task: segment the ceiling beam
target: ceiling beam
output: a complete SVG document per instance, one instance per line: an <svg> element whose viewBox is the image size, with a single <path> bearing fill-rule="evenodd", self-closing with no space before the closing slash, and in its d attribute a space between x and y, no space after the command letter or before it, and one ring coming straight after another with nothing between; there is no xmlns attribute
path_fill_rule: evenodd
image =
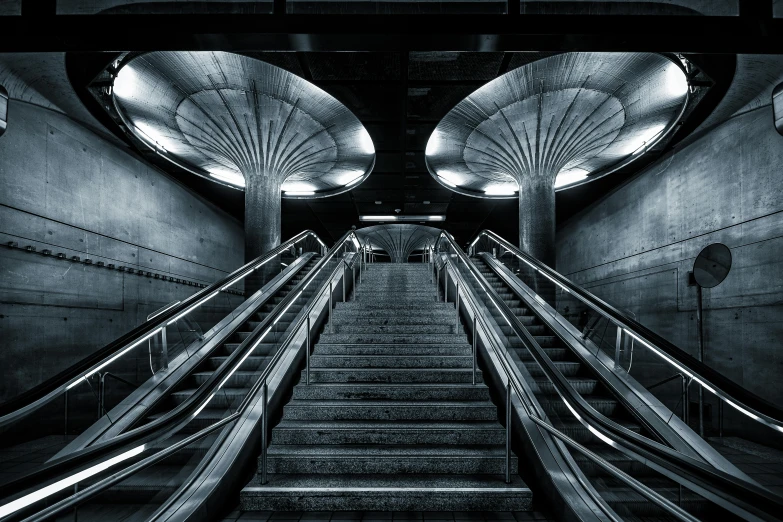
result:
<svg viewBox="0 0 783 522"><path fill-rule="evenodd" d="M46 24L37 16L0 16L0 52L67 51L223 50L232 51L280 50L289 51L511 51L528 50L551 51L634 51L712 53L783 53L783 19L761 16L755 11L744 11L749 15L732 17L688 16L578 15L426 15L336 15L244 14L86 15L46 16Z"/></svg>

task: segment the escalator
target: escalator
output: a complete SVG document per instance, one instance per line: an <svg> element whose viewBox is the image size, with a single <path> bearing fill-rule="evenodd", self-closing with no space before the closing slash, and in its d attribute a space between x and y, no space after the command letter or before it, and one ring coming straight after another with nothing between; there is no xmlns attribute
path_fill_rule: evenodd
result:
<svg viewBox="0 0 783 522"><path fill-rule="evenodd" d="M713 520L736 520L736 517L699 496L682 489L679 485L606 444L584 426L568 409L532 355L504 321L500 312L493 307L488 306L505 337L508 348L513 351L534 384L533 388L537 400L555 427L619 469L629 474L656 492L700 519ZM658 436L646 429L607 385L602 382L591 367L583 363L575 353L552 330L499 276L483 256L477 256L474 261L483 277L512 310L571 386L597 411L626 428L654 440ZM644 521L673 520L667 514L621 482L609 476L583 455L575 455L575 459L592 484L613 510L625 520Z"/></svg>
<svg viewBox="0 0 783 522"><path fill-rule="evenodd" d="M323 313L312 303L331 304L331 294L349 290L348 274L358 266L356 254L343 253L359 243L349 231L324 258L324 244L309 230L180 303L174 303L139 327L76 365L0 407L0 432L4 433L3 445L15 443L21 425L55 432L61 420L45 416L48 411L57 411L58 400L65 399L66 430L75 415L95 408L73 391L83 387L89 400L93 379L110 374L116 378L121 363L137 366L135 359L147 360L145 347L150 343L149 367L154 375L133 389L112 408L106 407L101 387L99 419L74 436L60 437L67 445L45 461L4 481L0 503L0 519L18 519L35 512L33 519L45 520L69 512L83 520L145 520L173 504L178 510L184 502L172 503L177 492L187 488L199 474L208 471L210 462L225 457L227 445L252 446L258 437L232 438L232 429L246 422L262 391L265 397L268 380L273 387L275 372L292 373L286 365L297 364L301 357L291 358L291 343L302 337L303 323L318 329ZM279 275L187 346L164 369L154 372L152 340L161 335L166 347L166 330L195 314L264 264L286 260ZM221 470L230 476L239 474L234 468ZM260 406L265 416L268 407Z"/></svg>

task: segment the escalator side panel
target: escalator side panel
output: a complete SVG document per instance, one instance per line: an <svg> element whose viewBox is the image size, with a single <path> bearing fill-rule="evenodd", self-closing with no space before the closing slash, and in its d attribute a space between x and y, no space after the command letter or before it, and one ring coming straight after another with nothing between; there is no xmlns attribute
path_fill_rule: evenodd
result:
<svg viewBox="0 0 783 522"><path fill-rule="evenodd" d="M191 345L190 349L195 351L190 358L184 350L169 363L169 370L165 372L158 372L100 419L56 455L52 459L58 458L96 443L108 440L123 432L144 417L162 400L184 380L219 347L225 342L226 333L230 333L256 312L255 304L269 299L303 268L312 257L313 253L307 253L298 258L260 290L236 309L237 315L232 314L226 317L204 334L204 339Z"/></svg>
<svg viewBox="0 0 783 522"><path fill-rule="evenodd" d="M579 331L548 304L537 300L534 292L495 258L488 254L481 254L482 259L547 326L558 333L574 354L598 376L602 382L623 404L634 416L648 424L673 448L687 455L700 459L721 470L753 482L750 478L716 451L667 408L651 393L624 371L612 371L615 362L601 351L592 352L584 345Z"/></svg>

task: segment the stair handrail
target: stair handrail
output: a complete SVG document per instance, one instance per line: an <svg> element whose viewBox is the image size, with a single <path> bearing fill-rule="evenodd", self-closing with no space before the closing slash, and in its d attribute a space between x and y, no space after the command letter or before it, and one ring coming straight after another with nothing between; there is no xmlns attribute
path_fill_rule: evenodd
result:
<svg viewBox="0 0 783 522"><path fill-rule="evenodd" d="M605 317L633 339L644 346L673 367L693 380L741 413L758 422L783 433L783 410L759 396L748 390L702 362L640 323L633 317L608 303L518 248L492 231L483 229L476 237L470 246L471 251L481 237L486 237L495 242L566 292L578 299L595 311Z"/></svg>
<svg viewBox="0 0 783 522"><path fill-rule="evenodd" d="M73 477L81 475L75 471L87 467L97 473L107 461L115 465L144 451L149 444L164 440L175 433L198 415L263 339L303 291L338 253L340 249L350 240L351 244L358 245L355 234L352 229L338 240L328 252L297 286L294 290L285 297L254 331L252 335L244 340L239 346L188 399L163 416L144 425L121 434L107 441L79 450L46 464L23 476L1 485L5 498L14 497L39 484L51 482L57 477L66 477L54 483L61 484ZM54 490L50 487L43 487L0 506L0 519L7 507L19 502L20 498L33 498L45 489L46 495L30 502L39 500L64 489L67 485ZM259 378L264 380L284 352L280 348ZM253 387L240 406L244 408L251 394L258 390ZM333 273L345 262L341 259Z"/></svg>
<svg viewBox="0 0 783 522"><path fill-rule="evenodd" d="M521 322L477 269L448 232L442 231L437 242L444 238L449 246L464 265L515 333L519 337L554 387L564 404L583 425L605 443L685 486L718 503L723 507L750 519L778 520L777 515L783 511L783 498L756 484L745 481L629 430L604 416L585 401L556 367ZM516 375L509 369L512 363L506 359L510 357L506 350L499 359L503 361L508 386L516 381ZM459 270L452 268L453 272L465 283ZM520 398L521 385L514 388ZM561 440L568 436L561 433ZM546 422L536 414L539 421ZM551 425L551 430L559 431Z"/></svg>
<svg viewBox="0 0 783 522"><path fill-rule="evenodd" d="M324 243L312 230L305 230L277 247L240 267L218 281L202 289L173 306L166 308L160 313L54 376L0 405L0 428L25 417L89 378L105 367L154 336L167 326L176 322L250 274L274 258L308 237L313 237L324 247Z"/></svg>
<svg viewBox="0 0 783 522"><path fill-rule="evenodd" d="M355 268L357 261L361 272L364 258L364 248L360 246L361 259L354 258L349 265L343 257L324 282L320 290L313 295L305 312L301 313L295 326L291 327L288 336L280 344L277 351L235 411L226 417L217 421L182 440L156 452L135 463L120 470L92 485L24 519L24 522L44 521L76 507L97 496L131 476L160 462L193 443L241 418L252 400L261 389L263 402L262 415L266 416L268 411L266 389L268 377L302 326L306 323L309 330L310 315L326 289L333 291L332 286L338 271L343 270L342 276L346 277L343 265L349 269ZM265 460L266 441L266 420L262 424L262 461ZM194 480L195 470L177 490L186 489ZM329 252L336 255L341 240ZM283 315L287 308L276 315ZM349 232L344 238L348 238L353 232ZM308 281L302 289L306 288ZM308 343L307 350L311 348Z"/></svg>

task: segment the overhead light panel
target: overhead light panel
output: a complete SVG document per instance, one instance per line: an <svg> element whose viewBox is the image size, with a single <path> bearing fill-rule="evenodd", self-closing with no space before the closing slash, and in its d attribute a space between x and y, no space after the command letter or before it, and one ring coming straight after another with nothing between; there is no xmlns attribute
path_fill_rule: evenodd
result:
<svg viewBox="0 0 783 522"><path fill-rule="evenodd" d="M446 215L368 215L360 215L360 221L369 222L396 221L394 222L442 222L446 220Z"/></svg>

